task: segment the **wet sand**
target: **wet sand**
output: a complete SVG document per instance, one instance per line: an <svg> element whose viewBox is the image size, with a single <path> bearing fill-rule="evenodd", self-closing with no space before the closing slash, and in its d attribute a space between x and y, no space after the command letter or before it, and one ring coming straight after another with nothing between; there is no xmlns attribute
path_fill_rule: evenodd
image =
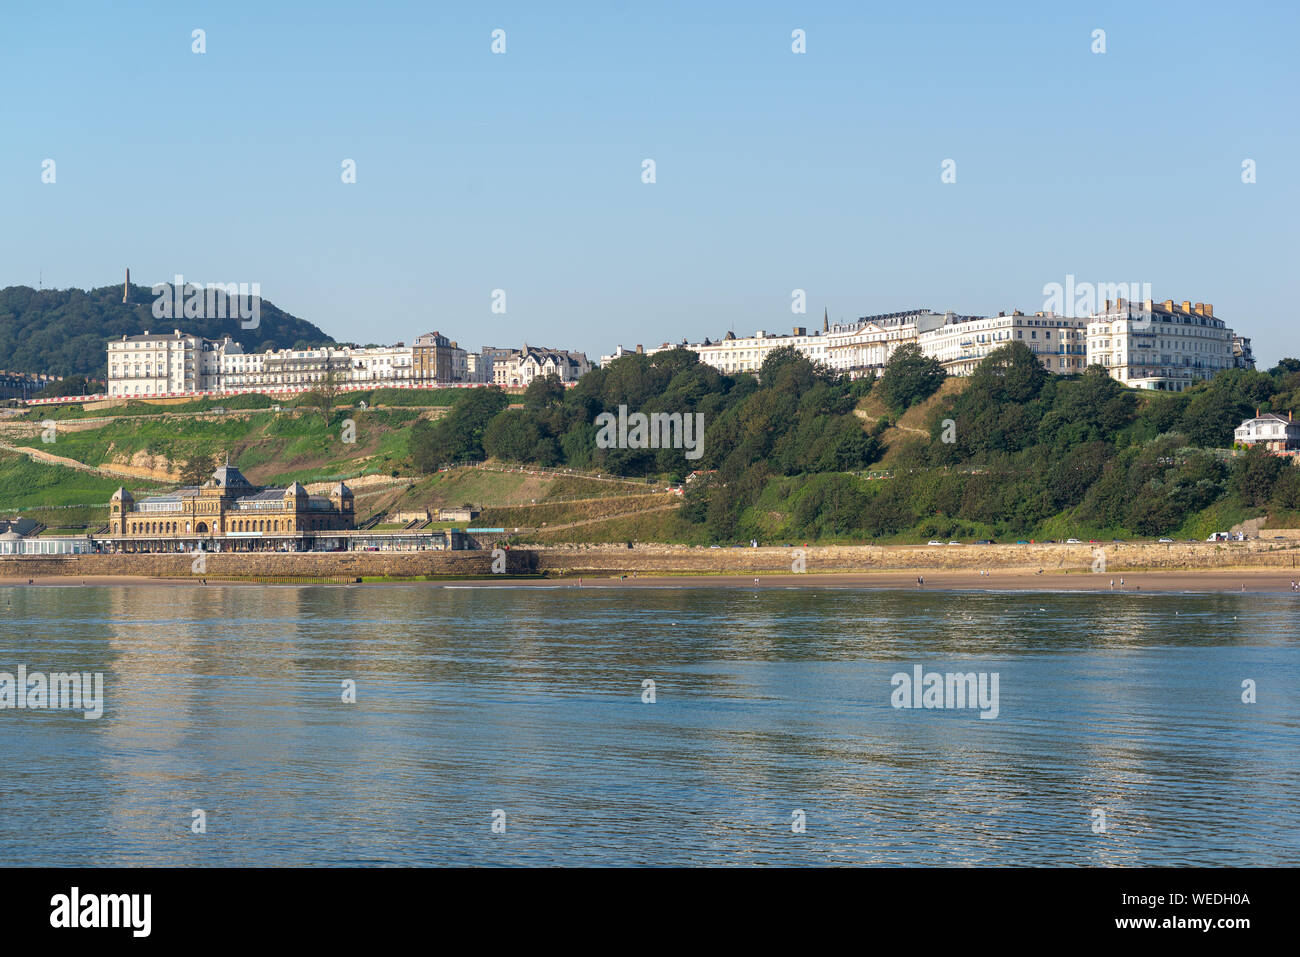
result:
<svg viewBox="0 0 1300 957"><path fill-rule="evenodd" d="M1272 569L1149 571L1120 574L1093 574L1085 571L1037 573L1033 570L992 570L986 575L970 571L926 570L809 574L767 574L751 575L660 575L530 578L498 578L353 584L324 584L298 587L364 587L378 585L415 585L423 587L511 587L622 589L635 588L813 588L1077 592L1152 593L1201 592L1290 593L1292 580L1300 581L1300 571ZM48 576L31 579L0 578L0 587L103 586L202 587L260 587L277 582L224 581L216 577L194 578L153 578L142 576Z"/></svg>

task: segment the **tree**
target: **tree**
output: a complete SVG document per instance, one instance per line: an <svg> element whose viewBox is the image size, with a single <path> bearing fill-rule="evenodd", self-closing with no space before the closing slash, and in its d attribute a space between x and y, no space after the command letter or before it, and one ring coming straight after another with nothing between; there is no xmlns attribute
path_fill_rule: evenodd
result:
<svg viewBox="0 0 1300 957"><path fill-rule="evenodd" d="M342 378L327 356L325 371L314 387L300 398L300 405L319 409L326 425L330 423L333 409L341 392Z"/></svg>
<svg viewBox="0 0 1300 957"><path fill-rule="evenodd" d="M187 486L201 486L209 480L218 466L218 458L215 453L196 452L181 462L180 475L181 484Z"/></svg>
<svg viewBox="0 0 1300 957"><path fill-rule="evenodd" d="M1283 475L1284 470L1290 467L1285 460L1270 453L1261 446L1256 445L1237 457L1233 464L1230 485L1243 504L1250 506L1262 506L1267 504L1273 495L1275 486Z"/></svg>
<svg viewBox="0 0 1300 957"><path fill-rule="evenodd" d="M563 402L565 395L565 388L559 376L552 374L535 378L526 389L523 398L523 403L527 409L538 409Z"/></svg>
<svg viewBox="0 0 1300 957"><path fill-rule="evenodd" d="M490 421L509 405L509 399L503 390L495 386L465 390L458 397L450 412L434 423L418 422L412 427L408 442L414 465L420 472L431 472L450 462L480 461L484 458L483 435Z"/></svg>
<svg viewBox="0 0 1300 957"><path fill-rule="evenodd" d="M907 343L897 348L889 359L877 387L886 405L899 413L924 400L938 390L947 376L940 362L924 354L917 343Z"/></svg>

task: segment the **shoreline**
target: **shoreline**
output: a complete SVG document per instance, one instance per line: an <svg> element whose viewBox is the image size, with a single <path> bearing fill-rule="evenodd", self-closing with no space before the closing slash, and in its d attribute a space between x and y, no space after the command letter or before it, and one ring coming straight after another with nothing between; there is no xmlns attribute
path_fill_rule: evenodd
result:
<svg viewBox="0 0 1300 957"><path fill-rule="evenodd" d="M563 588L588 589L707 588L759 589L824 588L874 590L1082 592L1124 594L1197 592L1244 593L1293 593L1290 582L1300 580L1300 571L1274 568L1199 570L1161 570L1098 574L1074 571L990 570L988 574L939 568L929 569L852 572L727 574L693 573L638 575L572 575L545 577L468 576L439 580L380 578L362 582L331 582L311 583L225 579L218 576L158 577L135 575L38 576L0 578L0 588L152 586L165 587L261 587L266 586L325 587L403 586L473 588Z"/></svg>

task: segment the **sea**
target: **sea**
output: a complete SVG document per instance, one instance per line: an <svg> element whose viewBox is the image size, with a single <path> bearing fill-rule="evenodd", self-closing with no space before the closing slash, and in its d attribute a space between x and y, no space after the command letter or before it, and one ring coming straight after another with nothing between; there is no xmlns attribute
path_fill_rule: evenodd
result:
<svg viewBox="0 0 1300 957"><path fill-rule="evenodd" d="M588 587L531 584L209 585L0 587L0 866L533 866L1267 866L1300 864L1300 594L892 590L845 587ZM33 694L32 675L85 674L86 699ZM95 675L103 680L95 708L87 707Z"/></svg>

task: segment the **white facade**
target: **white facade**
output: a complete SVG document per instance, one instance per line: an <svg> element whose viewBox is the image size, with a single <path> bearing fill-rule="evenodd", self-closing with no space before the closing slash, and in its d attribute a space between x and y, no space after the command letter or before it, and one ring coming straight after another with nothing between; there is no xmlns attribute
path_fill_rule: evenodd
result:
<svg viewBox="0 0 1300 957"><path fill-rule="evenodd" d="M494 383L493 366L492 356L481 353L466 353L466 370L464 381L477 384Z"/></svg>
<svg viewBox="0 0 1300 957"><path fill-rule="evenodd" d="M834 327L826 334L829 340L829 367L856 377L881 374L888 360L899 347L910 342L919 342L919 335L958 319L953 313L938 314L927 309L908 312L869 317L865 317L854 324Z"/></svg>
<svg viewBox="0 0 1300 957"><path fill-rule="evenodd" d="M720 341L681 346L697 353L701 361L726 374L745 372L757 373L766 357L775 349L792 346L811 360L824 363L828 362L829 340L819 332L808 333L801 328L797 328L792 335L770 334L760 329L752 336L736 338L730 333ZM653 353L679 347L667 345L647 352Z"/></svg>
<svg viewBox="0 0 1300 957"><path fill-rule="evenodd" d="M145 333L139 336L125 336L107 343L107 395L112 396L135 396L197 391L209 391L219 388L222 350L235 345L230 339L212 340L175 331L169 335Z"/></svg>
<svg viewBox="0 0 1300 957"><path fill-rule="evenodd" d="M1271 451L1286 451L1300 447L1300 424L1295 423L1290 415L1284 417L1275 413L1270 413L1245 420L1234 432L1234 444L1247 446L1264 445Z"/></svg>
<svg viewBox="0 0 1300 957"><path fill-rule="evenodd" d="M1086 319L1074 319L1043 312L1028 316L1014 310L1010 315L1000 314L995 317L972 318L950 323L920 334L918 340L923 352L939 361L950 375L970 375L979 363L992 352L1013 342L1020 342L1033 351L1047 370L1060 374L1075 374L1083 372L1087 365Z"/></svg>
<svg viewBox="0 0 1300 957"><path fill-rule="evenodd" d="M1139 303L1107 301L1105 311L1082 319L1041 312L1029 316L1018 311L983 318L922 310L870 317L810 334L797 326L792 335L772 335L760 330L750 337L739 338L730 333L722 340L680 345L697 353L701 361L726 374L757 373L771 350L791 345L808 358L850 376L879 375L898 346L916 342L924 354L938 360L949 375L969 375L992 351L1017 341L1029 348L1049 372L1068 375L1081 373L1090 365L1103 365L1111 376L1131 387L1180 391L1227 368L1254 368L1250 339L1235 334L1213 315L1213 305L1187 302ZM605 363L627 353L620 345L614 355L601 357ZM646 354L680 347L666 344Z"/></svg>
<svg viewBox="0 0 1300 957"><path fill-rule="evenodd" d="M410 384L412 377L412 349L403 345L362 348L329 346L305 350L286 349L247 353L232 339L211 340L177 331L168 336L144 335L110 341L107 345L107 394L113 398L246 390L306 388L330 378L341 387L378 387ZM459 363L452 363L462 382L467 376L463 350Z"/></svg>
<svg viewBox="0 0 1300 957"><path fill-rule="evenodd" d="M526 387L536 378L554 375L564 383L572 383L591 370L591 365L585 354L559 350L531 347L525 345L523 350L510 353L506 358L492 362L492 373L494 384L503 387Z"/></svg>
<svg viewBox="0 0 1300 957"><path fill-rule="evenodd" d="M1212 304L1184 302L1180 306L1169 300L1159 304L1149 300L1136 302L1120 299L1113 304L1108 300L1103 311L1090 317L1087 329L1087 351L1089 363L1104 366L1112 377L1132 387L1168 391L1183 391L1195 382L1211 378L1220 371L1246 365L1245 358L1253 365L1253 356L1249 356L1249 340L1238 340L1234 349L1234 333L1222 320L1214 316Z"/></svg>

